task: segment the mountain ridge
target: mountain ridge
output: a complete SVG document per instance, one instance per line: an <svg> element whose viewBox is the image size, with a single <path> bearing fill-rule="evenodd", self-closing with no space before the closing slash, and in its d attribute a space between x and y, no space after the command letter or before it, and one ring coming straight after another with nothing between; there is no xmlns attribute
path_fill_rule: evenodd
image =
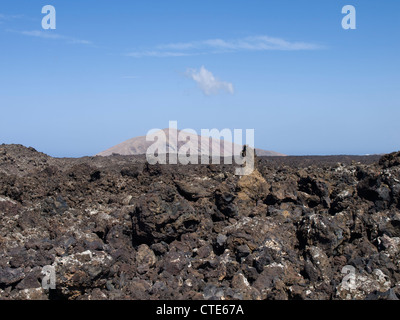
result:
<svg viewBox="0 0 400 320"><path fill-rule="evenodd" d="M146 141L146 136L137 136L129 139L96 154L96 156L109 156L114 154L123 155L141 155L146 154L147 149L155 142L153 141ZM166 137L169 147L173 150L179 150L184 144L189 143L189 147L196 149L196 144L191 142L193 140L197 141L197 150L199 154L201 154L206 151L201 145L201 139L205 137L182 130L171 129L171 133L175 131L177 135L182 132L191 137L190 142L178 141L177 145L169 141L169 135L170 129L166 128L158 131L156 133L163 131ZM234 154L238 153L237 150L241 150L241 146L232 142L226 142L223 140L210 137L209 138L210 155L217 156L223 155L225 151L229 154ZM256 148L255 151L258 156L286 156L286 155L278 152ZM219 142L220 150L216 147Z"/></svg>

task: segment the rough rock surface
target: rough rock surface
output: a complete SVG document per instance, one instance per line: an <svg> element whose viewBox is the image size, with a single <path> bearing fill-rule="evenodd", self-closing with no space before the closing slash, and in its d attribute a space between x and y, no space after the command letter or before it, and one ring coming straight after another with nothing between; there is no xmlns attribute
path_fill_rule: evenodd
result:
<svg viewBox="0 0 400 320"><path fill-rule="evenodd" d="M398 299L400 295L400 152L380 157L359 157L257 158L257 170L252 174L241 178L234 175L234 167L226 165L148 165L143 157L129 156L89 157L78 159L55 159L20 145L1 145L0 150L0 299L302 299ZM43 288L44 266L53 266L56 278L55 289Z"/></svg>

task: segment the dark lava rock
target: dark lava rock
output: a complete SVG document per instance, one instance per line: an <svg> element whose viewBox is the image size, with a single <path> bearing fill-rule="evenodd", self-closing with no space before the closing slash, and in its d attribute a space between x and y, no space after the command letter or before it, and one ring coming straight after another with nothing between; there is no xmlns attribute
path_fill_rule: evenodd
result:
<svg viewBox="0 0 400 320"><path fill-rule="evenodd" d="M400 296L400 153L379 156L285 157L258 157L253 174L241 177L234 175L235 167L231 165L149 165L144 156L87 157L76 159L56 159L20 145L0 145L0 299L67 299L71 300L188 299L238 300L243 299L374 299L397 300ZM56 290L42 289L45 269L55 272Z"/></svg>

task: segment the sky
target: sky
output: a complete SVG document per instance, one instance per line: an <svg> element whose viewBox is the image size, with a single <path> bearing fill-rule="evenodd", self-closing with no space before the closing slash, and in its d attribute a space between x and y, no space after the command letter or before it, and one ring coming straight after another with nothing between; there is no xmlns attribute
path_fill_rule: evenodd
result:
<svg viewBox="0 0 400 320"><path fill-rule="evenodd" d="M92 155L133 137L145 135L151 129L168 127L170 121L178 121L178 129L192 128L200 133L201 129L255 129L255 147L293 155L364 154L386 153L400 150L400 0L328 0L217 0L185 1L67 0L2 0L0 4L0 143L23 144L55 157L76 157ZM42 8L50 4L56 9L56 30L42 28ZM356 10L356 29L342 29L342 8L352 4Z"/></svg>

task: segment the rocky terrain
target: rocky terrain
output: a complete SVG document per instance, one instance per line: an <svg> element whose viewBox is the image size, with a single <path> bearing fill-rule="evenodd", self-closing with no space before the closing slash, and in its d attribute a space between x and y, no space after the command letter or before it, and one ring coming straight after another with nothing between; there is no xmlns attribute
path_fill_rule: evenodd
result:
<svg viewBox="0 0 400 320"><path fill-rule="evenodd" d="M57 159L19 145L1 145L0 150L0 299L7 299L303 299L399 299L400 293L400 153L367 157L257 157L257 170L248 176L234 176L234 166L216 165L148 165L142 156L89 157L77 159ZM51 266L55 269L56 289L42 288L44 266Z"/></svg>

